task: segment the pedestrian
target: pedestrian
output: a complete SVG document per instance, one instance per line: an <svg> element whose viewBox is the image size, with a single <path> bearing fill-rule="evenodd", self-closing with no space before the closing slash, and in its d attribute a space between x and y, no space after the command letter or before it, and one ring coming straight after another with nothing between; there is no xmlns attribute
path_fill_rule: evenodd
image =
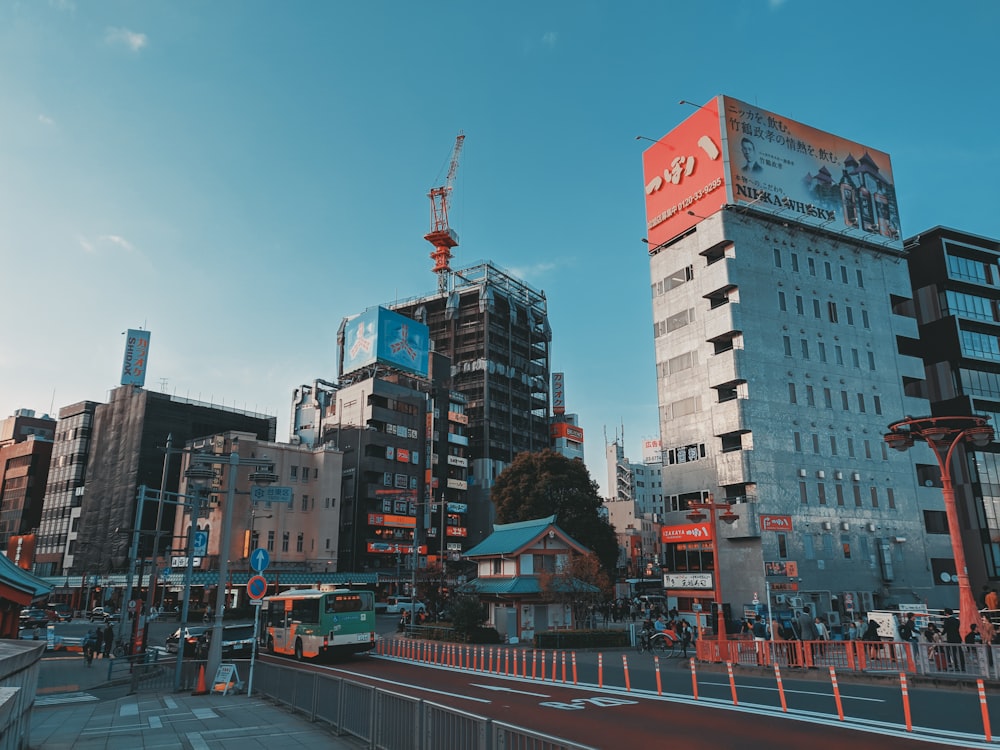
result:
<svg viewBox="0 0 1000 750"><path fill-rule="evenodd" d="M103 647L104 631L102 627L98 626L96 630L95 637L95 654L98 658L101 656L101 652Z"/></svg>
<svg viewBox="0 0 1000 750"><path fill-rule="evenodd" d="M947 651L949 664L953 670L964 672L966 668L964 651L960 648L956 648L953 644L962 644L962 638L960 632L960 623L959 619L951 608L945 608L944 611L945 618L942 625L942 630Z"/></svg>
<svg viewBox="0 0 1000 750"><path fill-rule="evenodd" d="M114 632L113 627L109 622L104 631L104 638L102 646L103 650L103 657L107 659L110 655L114 641Z"/></svg>
<svg viewBox="0 0 1000 750"><path fill-rule="evenodd" d="M916 641L916 627L915 614L910 611L899 629L901 640L912 643Z"/></svg>
<svg viewBox="0 0 1000 750"><path fill-rule="evenodd" d="M995 588L991 588L984 598L985 600L985 608L989 611L991 615L998 610L1000 610L1000 596Z"/></svg>

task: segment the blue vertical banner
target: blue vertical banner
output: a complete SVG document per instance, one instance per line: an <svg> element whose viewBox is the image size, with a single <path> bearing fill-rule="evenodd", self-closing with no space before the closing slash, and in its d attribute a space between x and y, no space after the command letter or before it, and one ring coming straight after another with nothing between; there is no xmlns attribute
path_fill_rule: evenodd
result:
<svg viewBox="0 0 1000 750"><path fill-rule="evenodd" d="M129 329L127 333L126 345L124 353L120 384L125 385L144 386L148 357L150 338L150 331Z"/></svg>

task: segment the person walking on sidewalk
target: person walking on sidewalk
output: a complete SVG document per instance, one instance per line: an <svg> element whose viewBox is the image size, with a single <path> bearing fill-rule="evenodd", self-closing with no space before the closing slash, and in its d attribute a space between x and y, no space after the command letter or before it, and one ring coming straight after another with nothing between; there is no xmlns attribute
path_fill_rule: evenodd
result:
<svg viewBox="0 0 1000 750"><path fill-rule="evenodd" d="M114 642L114 632L113 627L109 622L104 631L103 644L101 644L103 651L103 658L109 658Z"/></svg>
<svg viewBox="0 0 1000 750"><path fill-rule="evenodd" d="M955 616L954 611L950 608L945 608L944 611L945 618L942 626L942 630L946 644L949 664L953 670L964 672L966 669L965 657L963 649L952 644L962 644L959 618Z"/></svg>

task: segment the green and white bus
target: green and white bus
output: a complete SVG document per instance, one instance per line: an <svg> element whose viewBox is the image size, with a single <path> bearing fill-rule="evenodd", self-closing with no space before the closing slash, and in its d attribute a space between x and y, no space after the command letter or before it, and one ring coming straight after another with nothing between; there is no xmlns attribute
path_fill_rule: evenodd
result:
<svg viewBox="0 0 1000 750"><path fill-rule="evenodd" d="M370 651L375 645L375 596L373 592L344 589L325 590L317 589L290 590L265 599L262 616L266 631L266 646L269 653L291 655L297 660Z"/></svg>

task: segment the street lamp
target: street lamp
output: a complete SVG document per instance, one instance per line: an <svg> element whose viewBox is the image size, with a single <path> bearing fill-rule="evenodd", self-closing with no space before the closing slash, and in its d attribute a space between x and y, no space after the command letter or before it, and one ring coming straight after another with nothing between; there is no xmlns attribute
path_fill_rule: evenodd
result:
<svg viewBox="0 0 1000 750"><path fill-rule="evenodd" d="M970 625L978 621L978 614L969 581L964 546L962 540L951 472L954 450L959 444L969 443L978 448L986 447L994 438L994 429L987 424L989 418L974 416L951 416L947 417L935 417L907 418L889 425L889 432L884 435L885 442L897 451L906 451L919 440L930 446L940 468L942 485L942 491L959 588L959 618L962 632L968 632Z"/></svg>
<svg viewBox="0 0 1000 750"><path fill-rule="evenodd" d="M713 579L714 594L717 604L716 626L719 641L727 641L726 619L724 614L720 573L721 569L719 537L717 521L721 520L728 525L732 525L735 521L739 519L739 515L733 512L731 503L716 503L710 493L706 501L688 501L689 510L686 517L693 523L699 523L709 518L712 537L712 544L714 564ZM722 514L717 514L716 510L723 510ZM703 511L708 510L708 517Z"/></svg>
<svg viewBox="0 0 1000 750"><path fill-rule="evenodd" d="M267 458L243 458L234 450L226 457L214 454L201 454L194 457L193 461L205 467L217 464L228 464L229 468L227 483L226 503L222 510L222 536L220 544L216 602L212 632L207 658L206 673L213 680L220 662L223 632L223 618L227 600L227 591L226 582L228 574L229 554L232 541L232 519L236 490L237 469L241 466L253 466L254 470L249 475L250 480L259 486L267 486L277 481L278 477L273 471L273 463Z"/></svg>

